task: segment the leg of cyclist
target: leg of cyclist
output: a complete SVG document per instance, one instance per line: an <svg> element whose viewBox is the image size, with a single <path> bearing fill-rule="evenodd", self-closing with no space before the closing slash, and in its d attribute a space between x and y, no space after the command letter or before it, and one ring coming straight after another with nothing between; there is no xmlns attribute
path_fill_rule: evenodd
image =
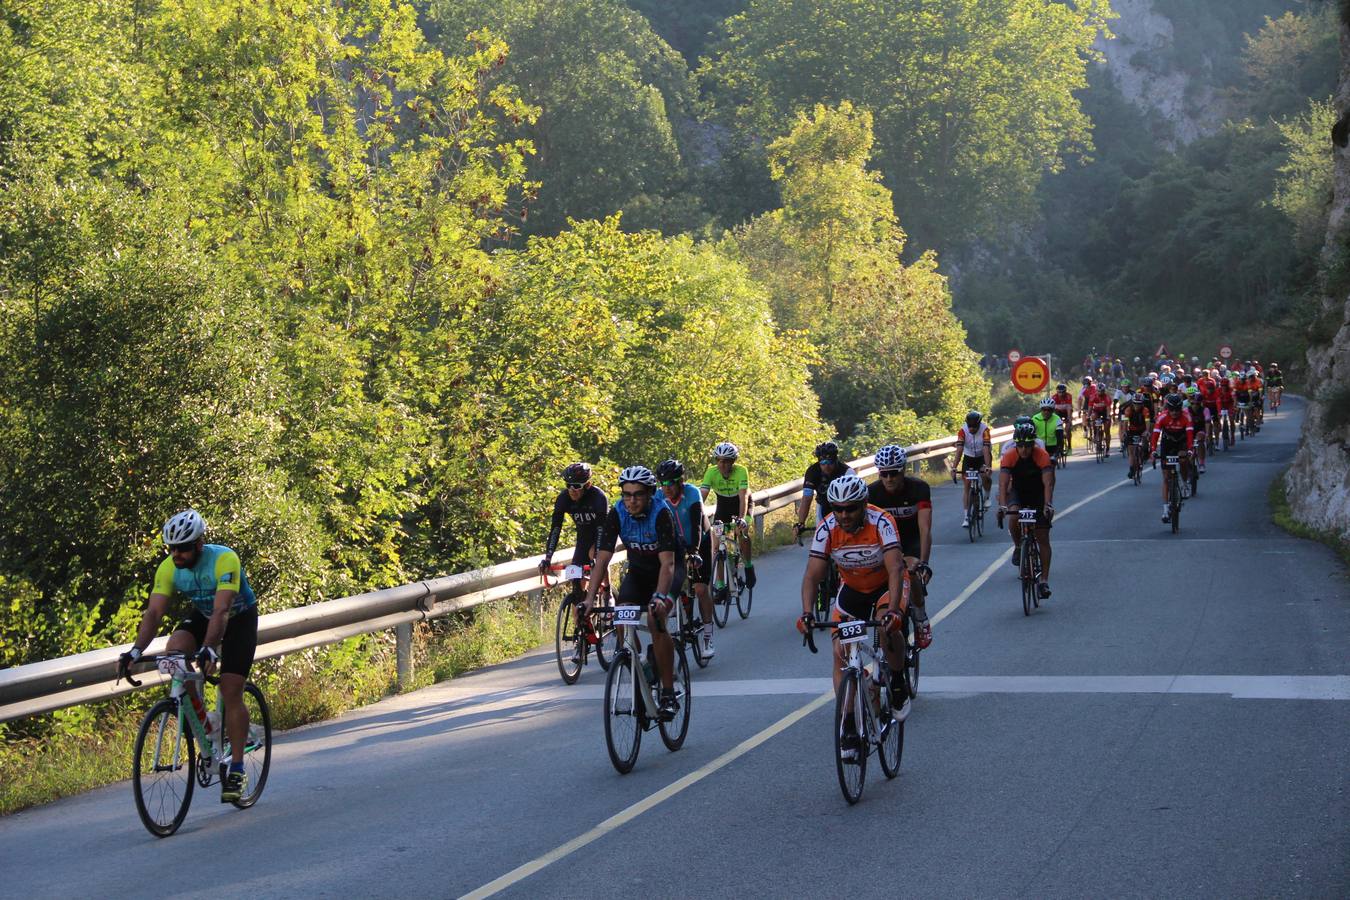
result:
<svg viewBox="0 0 1350 900"><path fill-rule="evenodd" d="M1039 594L1042 599L1050 597L1050 590L1048 585L1051 561L1050 526L1044 522L1044 510L1042 510L1040 519L1035 530L1035 535L1041 559L1041 573L1038 585Z"/></svg>
<svg viewBox="0 0 1350 900"><path fill-rule="evenodd" d="M713 645L714 615L713 603L708 583L710 570L712 562L711 533L705 529L700 542L699 553L703 564L688 572L699 606L702 629L702 653L705 658L711 658L715 652Z"/></svg>

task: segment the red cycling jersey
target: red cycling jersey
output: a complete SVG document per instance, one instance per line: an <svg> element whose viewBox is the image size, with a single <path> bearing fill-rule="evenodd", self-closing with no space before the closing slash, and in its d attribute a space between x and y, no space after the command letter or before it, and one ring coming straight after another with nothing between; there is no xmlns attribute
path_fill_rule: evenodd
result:
<svg viewBox="0 0 1350 900"><path fill-rule="evenodd" d="M1215 406L1218 401L1218 385L1214 380L1207 376L1197 380L1196 384L1200 394L1202 403L1207 406Z"/></svg>
<svg viewBox="0 0 1350 900"><path fill-rule="evenodd" d="M1165 431L1170 439L1179 439L1184 434L1187 452L1192 449L1194 440L1194 427L1192 418L1188 411L1183 409L1180 413L1165 411L1157 418L1151 439L1150 450L1156 452L1159 441Z"/></svg>
<svg viewBox="0 0 1350 900"><path fill-rule="evenodd" d="M1067 391L1062 393L1055 393L1052 398L1057 412L1061 417L1067 420L1071 416L1073 405L1073 398Z"/></svg>

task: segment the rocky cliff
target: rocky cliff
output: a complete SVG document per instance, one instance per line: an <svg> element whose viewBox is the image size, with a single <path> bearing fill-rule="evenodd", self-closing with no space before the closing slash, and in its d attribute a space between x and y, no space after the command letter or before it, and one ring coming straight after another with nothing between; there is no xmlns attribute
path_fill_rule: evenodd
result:
<svg viewBox="0 0 1350 900"><path fill-rule="evenodd" d="M1296 518L1314 527L1339 533L1343 539L1350 540L1350 285L1350 185L1350 148L1347 133L1350 127L1350 3L1343 2L1340 29L1341 69L1335 101L1339 119L1332 137L1335 171L1333 202L1322 262L1330 292L1322 298L1320 313L1313 327L1307 354L1310 404L1300 448L1286 479L1287 495Z"/></svg>

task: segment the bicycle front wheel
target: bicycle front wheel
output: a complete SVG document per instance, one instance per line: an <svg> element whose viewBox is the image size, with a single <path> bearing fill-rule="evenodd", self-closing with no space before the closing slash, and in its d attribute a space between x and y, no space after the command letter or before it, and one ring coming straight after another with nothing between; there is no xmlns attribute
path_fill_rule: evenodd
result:
<svg viewBox="0 0 1350 900"><path fill-rule="evenodd" d="M893 705L899 698L889 696L889 691L887 691L888 701L880 705L879 714L881 720L878 724L879 732L878 755L883 772L888 779L892 779L898 775L903 751L904 731L904 722L898 721L892 717Z"/></svg>
<svg viewBox="0 0 1350 900"><path fill-rule="evenodd" d="M666 747L673 752L681 748L687 735L687 730L691 714L690 676L685 654L681 646L677 646L674 653L675 669L674 684L679 705L679 711L671 722L659 722L659 732Z"/></svg>
<svg viewBox="0 0 1350 900"><path fill-rule="evenodd" d="M177 701L164 698L147 712L138 731L133 750L133 789L136 807L143 824L153 835L166 838L179 828L188 810L195 786L196 750L192 733L180 720Z"/></svg>
<svg viewBox="0 0 1350 900"><path fill-rule="evenodd" d="M251 807L257 802L265 786L270 768L270 757L272 746L272 730L269 707L261 690L249 681L245 686L243 698L248 711L249 723L243 763L247 779L247 792L232 804L238 808L243 809Z"/></svg>
<svg viewBox="0 0 1350 900"><path fill-rule="evenodd" d="M713 593L714 615L714 621L719 628L724 628L728 622L731 602L731 585L729 567L726 557L722 555L715 563L713 570L713 582L711 586Z"/></svg>
<svg viewBox="0 0 1350 900"><path fill-rule="evenodd" d="M1020 576L1022 591L1022 599L1024 615L1029 616L1032 609L1033 597L1036 589L1032 565L1030 543L1024 539L1022 543L1021 566Z"/></svg>
<svg viewBox="0 0 1350 900"><path fill-rule="evenodd" d="M837 690L834 723L836 769L841 790L848 804L856 804L861 798L865 782L868 743L865 717L854 716L854 711L858 697L859 682L857 670L848 670L843 673ZM849 740L845 732L845 723L853 719L854 729Z"/></svg>
<svg viewBox="0 0 1350 900"><path fill-rule="evenodd" d="M741 585L736 596L736 601L738 613L741 619L747 619L750 613L753 601L753 588Z"/></svg>
<svg viewBox="0 0 1350 900"><path fill-rule="evenodd" d="M620 651L613 660L607 675L604 699L604 728L607 747L612 764L621 775L630 772L635 764L639 752L642 730L637 721L638 704L643 701L637 696L632 654L626 649Z"/></svg>
<svg viewBox="0 0 1350 900"><path fill-rule="evenodd" d="M555 629L555 648L557 665L561 676L566 684L574 684L578 679L583 666L585 649L582 643L580 632L575 623L576 615L576 607L571 599L566 599L559 606Z"/></svg>

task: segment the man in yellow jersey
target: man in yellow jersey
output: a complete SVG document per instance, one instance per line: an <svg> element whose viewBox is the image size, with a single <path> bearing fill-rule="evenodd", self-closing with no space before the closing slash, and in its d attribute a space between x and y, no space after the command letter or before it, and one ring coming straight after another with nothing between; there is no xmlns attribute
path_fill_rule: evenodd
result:
<svg viewBox="0 0 1350 900"><path fill-rule="evenodd" d="M713 464L708 467L701 483L704 508L708 508L708 498L711 493L716 496L713 520L736 528L739 547L745 570L745 586L753 589L757 581L751 557L750 543L746 519L749 513L750 495L748 484L748 471L745 466L738 463L739 450L733 443L723 441L713 449Z"/></svg>
<svg viewBox="0 0 1350 900"><path fill-rule="evenodd" d="M191 602L191 614L177 625L168 641L167 652L194 655L202 671L209 676L220 663L219 689L224 702L225 730L231 738L231 766L222 783L221 803L239 801L248 782L242 763L248 739L232 739L249 734L249 714L243 699L244 685L256 651L258 619L256 601L237 554L227 546L204 543L205 522L195 510L188 509L173 516L163 526L162 535L168 554L156 571L153 589L132 648L119 657L118 674L123 676L154 638L174 595L183 595ZM188 685L195 706L201 705L194 685Z"/></svg>

